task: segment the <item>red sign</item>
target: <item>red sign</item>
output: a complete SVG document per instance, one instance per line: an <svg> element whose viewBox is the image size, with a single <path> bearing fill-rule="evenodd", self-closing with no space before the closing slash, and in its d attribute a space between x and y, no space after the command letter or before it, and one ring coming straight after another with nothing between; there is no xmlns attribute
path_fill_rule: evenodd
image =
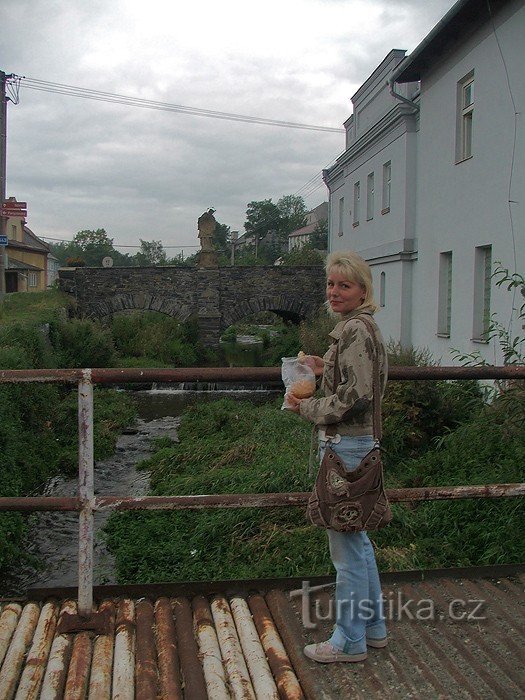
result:
<svg viewBox="0 0 525 700"><path fill-rule="evenodd" d="M15 209L27 210L27 202L4 201L2 204L2 209L6 209L17 210Z"/></svg>
<svg viewBox="0 0 525 700"><path fill-rule="evenodd" d="M22 218L26 218L27 216L27 210L21 210L15 209L17 210L7 209L2 209L2 217L7 218L13 218L17 217Z"/></svg>

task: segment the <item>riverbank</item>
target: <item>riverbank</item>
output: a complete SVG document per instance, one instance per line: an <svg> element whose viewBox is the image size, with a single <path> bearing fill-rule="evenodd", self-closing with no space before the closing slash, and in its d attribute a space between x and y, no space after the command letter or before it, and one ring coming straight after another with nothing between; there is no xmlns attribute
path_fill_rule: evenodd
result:
<svg viewBox="0 0 525 700"><path fill-rule="evenodd" d="M322 575L332 572L324 532L307 524L302 508L284 508L128 513L112 515L107 525L109 547L115 556L119 583L232 579ZM280 411L280 401L258 407L225 399L208 405L197 404L186 411L180 426L180 444L164 446L141 466L151 472L151 494L158 495L178 494L308 491L313 482L308 475L308 455L311 431L309 425L290 413ZM511 499L436 502L394 506L394 521L387 529L373 534L379 565L382 571L523 562L525 551L521 530L525 510L522 501ZM386 481L389 487L517 482L524 480L525 438L522 430L514 430L510 440L509 424L497 406L485 407L452 431L444 430L438 446L435 436L417 458L407 456L412 446L407 441L403 456L387 455ZM397 421L385 421L390 443L398 427Z"/></svg>

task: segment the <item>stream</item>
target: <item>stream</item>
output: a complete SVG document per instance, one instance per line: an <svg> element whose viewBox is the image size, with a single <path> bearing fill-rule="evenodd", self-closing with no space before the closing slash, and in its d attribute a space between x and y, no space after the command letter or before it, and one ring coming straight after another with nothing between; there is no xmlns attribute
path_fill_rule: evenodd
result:
<svg viewBox="0 0 525 700"><path fill-rule="evenodd" d="M238 400L248 400L257 405L267 402L280 394L278 390L263 388L234 389L213 385L186 388L181 385L164 385L141 391L128 391L136 403L139 416L135 424L127 429L119 436L114 455L95 464L95 494L136 497L149 494L149 472L135 468L139 463L152 454L151 441L158 437L168 437L178 442L177 429L180 423L180 415L186 406L203 401L207 402L226 397ZM7 584L3 594L16 595L31 588L76 586L78 579L78 513L43 512L32 515L27 547L32 563L21 563L15 579ZM114 559L105 546L103 529L110 513L96 513L94 545L94 585L117 584ZM70 497L77 494L77 478L53 477L46 484L42 495Z"/></svg>

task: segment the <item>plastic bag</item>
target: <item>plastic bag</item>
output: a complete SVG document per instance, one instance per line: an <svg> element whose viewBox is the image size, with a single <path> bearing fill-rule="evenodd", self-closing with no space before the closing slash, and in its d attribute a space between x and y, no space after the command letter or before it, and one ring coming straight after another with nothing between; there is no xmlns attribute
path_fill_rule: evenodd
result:
<svg viewBox="0 0 525 700"><path fill-rule="evenodd" d="M297 357L282 357L282 363L281 376L286 389L282 409L291 407L287 399L287 394L292 393L298 398L309 398L315 393L316 387L316 378L313 369L307 364Z"/></svg>

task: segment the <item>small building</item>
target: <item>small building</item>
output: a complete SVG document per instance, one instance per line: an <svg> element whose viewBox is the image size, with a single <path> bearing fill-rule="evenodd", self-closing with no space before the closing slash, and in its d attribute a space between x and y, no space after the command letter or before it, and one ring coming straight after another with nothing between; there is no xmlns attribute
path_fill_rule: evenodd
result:
<svg viewBox="0 0 525 700"><path fill-rule="evenodd" d="M50 247L35 234L26 224L22 217L9 217L6 229L8 240L5 250L6 255L5 276L5 292L41 291L45 290L49 284L48 269L48 258L50 254ZM17 202L14 197L7 201Z"/></svg>
<svg viewBox="0 0 525 700"><path fill-rule="evenodd" d="M525 273L525 214L522 201L525 188L525 142L521 120L525 99L524 66L525 3L521 0L459 0L408 57L403 50L392 50L352 97L353 113L346 122L346 149L324 176L330 195L329 250L355 249L371 264L377 298L382 310L378 318L385 336L408 346L425 347L443 364L456 363L458 354L479 353L487 362L498 363L503 359L498 341L489 338L488 332L492 314L515 336L522 332L511 293L495 284L492 274L498 261L512 273Z"/></svg>
<svg viewBox="0 0 525 700"><path fill-rule="evenodd" d="M323 202L306 214L306 225L288 234L288 252L296 248L301 248L309 242L318 225L328 221L328 216L329 206L328 202Z"/></svg>

